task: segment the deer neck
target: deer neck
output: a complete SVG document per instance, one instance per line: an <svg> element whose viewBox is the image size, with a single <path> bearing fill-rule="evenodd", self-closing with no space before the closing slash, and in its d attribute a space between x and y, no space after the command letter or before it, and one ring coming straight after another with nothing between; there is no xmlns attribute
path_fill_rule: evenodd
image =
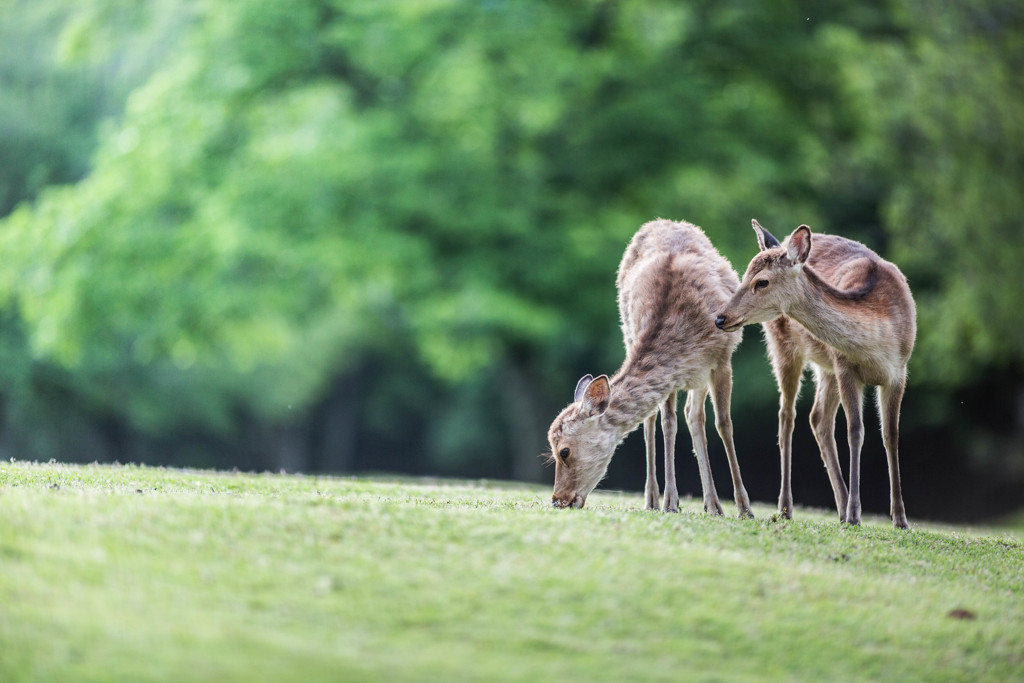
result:
<svg viewBox="0 0 1024 683"><path fill-rule="evenodd" d="M673 388L672 380L668 373L644 359L628 359L623 367L611 380L611 393L609 405L604 416L605 422L619 433L621 439L636 428L639 423L655 411Z"/></svg>
<svg viewBox="0 0 1024 683"><path fill-rule="evenodd" d="M805 266L798 279L797 296L783 311L785 315L794 319L807 329L812 335L829 346L842 350L849 345L849 328L855 324L850 315L850 296L837 290L826 282L813 270Z"/></svg>

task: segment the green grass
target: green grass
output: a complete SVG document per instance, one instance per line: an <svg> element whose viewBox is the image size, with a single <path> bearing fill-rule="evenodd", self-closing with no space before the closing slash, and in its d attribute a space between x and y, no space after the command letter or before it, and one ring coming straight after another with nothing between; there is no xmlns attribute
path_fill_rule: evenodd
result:
<svg viewBox="0 0 1024 683"><path fill-rule="evenodd" d="M757 521L707 517L689 500L680 515L644 512L640 495L593 494L584 510L552 510L549 489L454 482L395 482L303 476L230 474L135 467L0 463L0 681L198 681L721 680L882 680L1024 680L1024 547L1018 537L970 529L919 528L900 533L878 518L858 528L842 527L826 513L799 509L793 522L774 520L769 507L756 507ZM973 620L948 616L955 609L968 610Z"/></svg>

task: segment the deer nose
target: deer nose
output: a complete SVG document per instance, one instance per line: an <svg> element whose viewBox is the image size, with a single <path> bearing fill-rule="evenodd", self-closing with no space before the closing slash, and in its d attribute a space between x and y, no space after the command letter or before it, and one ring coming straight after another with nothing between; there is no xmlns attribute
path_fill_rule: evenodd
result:
<svg viewBox="0 0 1024 683"><path fill-rule="evenodd" d="M582 507L582 497L574 492L570 492L566 493L557 493L552 496L552 506L557 509L568 508L577 508Z"/></svg>
<svg viewBox="0 0 1024 683"><path fill-rule="evenodd" d="M718 329L724 329L726 319L725 315L719 315L715 320L715 324Z"/></svg>

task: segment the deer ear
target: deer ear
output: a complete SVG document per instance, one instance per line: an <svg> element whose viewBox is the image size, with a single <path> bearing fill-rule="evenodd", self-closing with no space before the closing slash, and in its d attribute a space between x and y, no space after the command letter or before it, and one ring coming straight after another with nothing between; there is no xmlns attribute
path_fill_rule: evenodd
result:
<svg viewBox="0 0 1024 683"><path fill-rule="evenodd" d="M811 247L811 231L809 227L805 225L801 225L791 234L787 241L787 255L794 264L803 264L808 258Z"/></svg>
<svg viewBox="0 0 1024 683"><path fill-rule="evenodd" d="M595 379L588 385L583 394L580 412L580 416L586 419L592 417L603 414L609 405L610 397L610 385L607 375L601 375Z"/></svg>
<svg viewBox="0 0 1024 683"><path fill-rule="evenodd" d="M582 397L587 388L593 380L592 375L586 374L579 380L575 390L573 402L578 402Z"/></svg>
<svg viewBox="0 0 1024 683"><path fill-rule="evenodd" d="M775 247L781 246L780 242L770 233L761 226L756 219L752 219L752 226L754 229L757 236L758 243L761 251Z"/></svg>

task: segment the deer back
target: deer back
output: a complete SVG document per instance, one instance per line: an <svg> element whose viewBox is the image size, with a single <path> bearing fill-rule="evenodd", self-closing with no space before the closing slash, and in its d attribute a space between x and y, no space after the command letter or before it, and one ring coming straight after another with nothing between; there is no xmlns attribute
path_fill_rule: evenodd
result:
<svg viewBox="0 0 1024 683"><path fill-rule="evenodd" d="M708 358L731 354L739 335L723 335L714 327L714 313L728 301L738 286L740 280L727 261L699 228L689 223L659 220L642 226L625 252L618 274L619 306L628 361L618 375L640 364L642 370L656 367L673 368L685 362L708 368L713 364Z"/></svg>

